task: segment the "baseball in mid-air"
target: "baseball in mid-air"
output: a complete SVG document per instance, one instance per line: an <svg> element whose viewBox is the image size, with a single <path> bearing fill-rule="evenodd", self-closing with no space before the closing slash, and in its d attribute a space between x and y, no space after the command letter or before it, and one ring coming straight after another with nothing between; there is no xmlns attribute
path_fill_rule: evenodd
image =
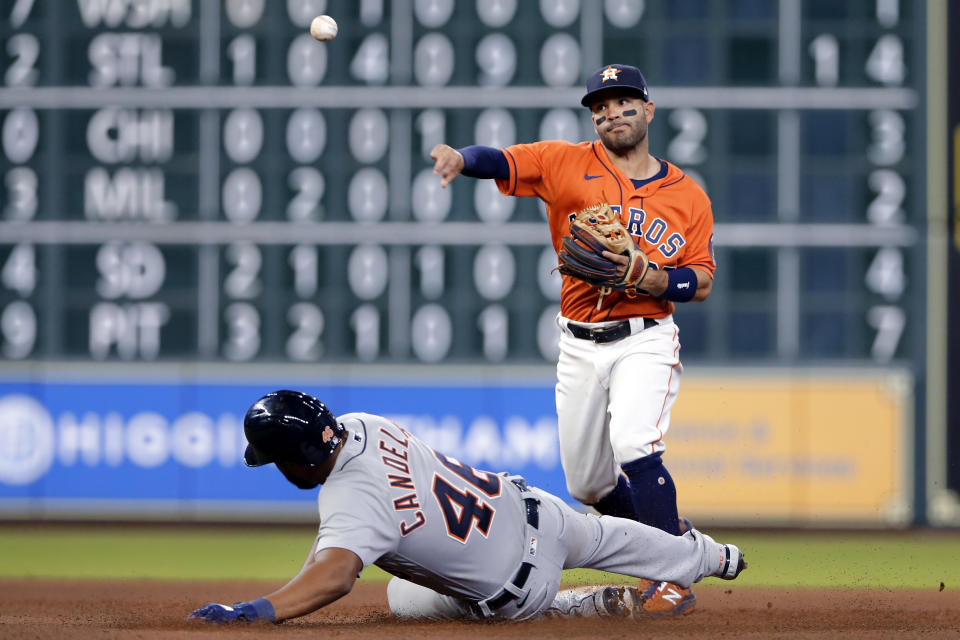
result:
<svg viewBox="0 0 960 640"><path fill-rule="evenodd" d="M333 40L337 36L338 30L337 22L330 15L321 15L314 18L310 25L310 33L317 41L326 42Z"/></svg>

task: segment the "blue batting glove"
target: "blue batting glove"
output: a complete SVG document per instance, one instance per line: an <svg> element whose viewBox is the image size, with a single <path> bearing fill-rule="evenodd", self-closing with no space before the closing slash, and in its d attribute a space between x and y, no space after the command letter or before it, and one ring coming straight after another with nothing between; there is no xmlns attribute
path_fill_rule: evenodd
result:
<svg viewBox="0 0 960 640"><path fill-rule="evenodd" d="M214 603L210 603L201 608L196 610L189 615L187 619L202 619L217 624L225 624L231 622L251 622L257 620L275 621L275 613L272 605L265 597L249 602L238 602L231 606Z"/></svg>
<svg viewBox="0 0 960 640"><path fill-rule="evenodd" d="M230 606L214 603L210 603L194 611L188 617L188 619L200 619L217 624L224 624L238 619L240 612Z"/></svg>

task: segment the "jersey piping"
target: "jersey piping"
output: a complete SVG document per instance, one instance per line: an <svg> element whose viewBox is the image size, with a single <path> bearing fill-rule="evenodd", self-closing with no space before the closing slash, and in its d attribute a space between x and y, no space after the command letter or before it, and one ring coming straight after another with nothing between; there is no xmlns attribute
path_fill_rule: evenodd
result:
<svg viewBox="0 0 960 640"><path fill-rule="evenodd" d="M346 467L347 464L359 456L363 454L366 448L368 441L366 426L362 419L356 418L356 419L360 424L363 431L362 441L362 446L360 450L352 456L344 461L340 466L340 470Z"/></svg>
<svg viewBox="0 0 960 640"><path fill-rule="evenodd" d="M665 184L660 187L661 189L668 188L681 182L687 177L685 173L683 173L680 178L672 182L668 183Z"/></svg>
<svg viewBox="0 0 960 640"><path fill-rule="evenodd" d="M608 167L598 153L595 145L592 145L591 148L597 160L610 175L618 185L619 193L619 202L622 209L623 204L623 193L622 186L614 171Z"/></svg>
<svg viewBox="0 0 960 640"><path fill-rule="evenodd" d="M681 362L677 358L677 362L670 367L670 374L667 383L667 389L656 424L656 427L659 433L659 437L657 441L651 444L651 453L655 453L656 449L655 445L663 439L663 431L660 427L660 423L670 394L670 389L674 373L676 368ZM678 330L674 325L672 340L675 344L674 353L674 357L677 357L677 353L680 347L677 337Z"/></svg>
<svg viewBox="0 0 960 640"><path fill-rule="evenodd" d="M512 165L511 175L510 175L509 179L512 183L512 188L509 195L515 195L519 177L519 174L517 170L516 161L512 153L505 149L502 150L507 156L509 161Z"/></svg>

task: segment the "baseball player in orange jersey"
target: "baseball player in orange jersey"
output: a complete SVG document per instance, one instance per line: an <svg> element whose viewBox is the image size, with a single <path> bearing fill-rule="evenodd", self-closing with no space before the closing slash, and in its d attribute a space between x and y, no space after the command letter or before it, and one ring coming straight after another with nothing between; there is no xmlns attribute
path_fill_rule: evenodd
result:
<svg viewBox="0 0 960 640"><path fill-rule="evenodd" d="M502 194L538 197L545 202L553 245L558 252L576 211L603 202L610 204L652 265L636 289L602 295L597 288L573 277L563 276L559 322L561 331L556 393L561 458L570 494L601 513L631 518L679 536L685 526L678 517L675 485L662 460L671 411L678 392L681 371L679 331L672 317L675 303L706 300L710 292L715 268L712 246L713 218L710 200L700 186L677 167L649 153L648 126L656 113L644 78L636 67L616 64L603 67L590 77L581 104L589 109L599 140L574 144L562 141L544 141L498 149L473 145L458 150L442 144L433 149L434 170L445 188L457 175L495 179ZM645 606L652 616L692 612L696 599L691 591L670 583L648 583ZM629 259L607 252L607 256L625 266Z"/></svg>

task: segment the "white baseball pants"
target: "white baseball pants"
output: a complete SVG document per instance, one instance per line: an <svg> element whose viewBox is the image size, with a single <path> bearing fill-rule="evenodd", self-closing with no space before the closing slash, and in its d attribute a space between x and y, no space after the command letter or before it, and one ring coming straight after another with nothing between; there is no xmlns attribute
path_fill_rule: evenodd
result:
<svg viewBox="0 0 960 640"><path fill-rule="evenodd" d="M679 331L671 316L658 320L658 326L643 329L643 318L631 318L634 334L613 342L600 344L572 336L566 328L568 320L559 315L557 321L561 329L556 391L560 453L569 493L583 504L594 504L614 489L620 473L620 465L665 450L663 438L670 426L670 413L678 392L681 372ZM611 323L584 324L600 328Z"/></svg>

